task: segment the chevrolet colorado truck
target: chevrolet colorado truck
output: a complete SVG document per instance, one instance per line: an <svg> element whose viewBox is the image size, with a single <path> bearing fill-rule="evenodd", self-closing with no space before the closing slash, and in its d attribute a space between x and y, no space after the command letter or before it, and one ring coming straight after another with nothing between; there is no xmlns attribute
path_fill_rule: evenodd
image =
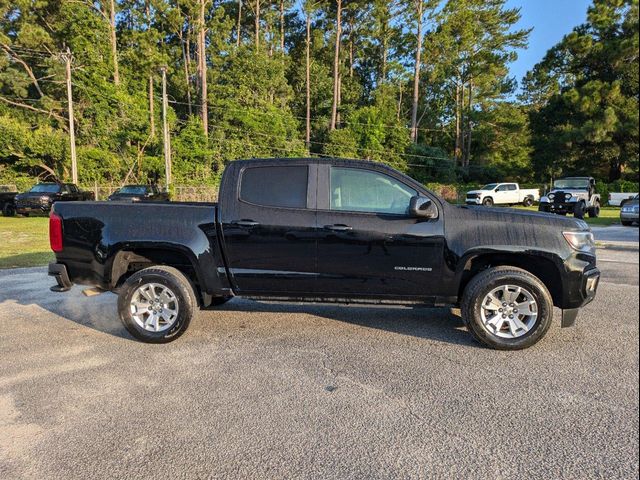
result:
<svg viewBox="0 0 640 480"><path fill-rule="evenodd" d="M50 217L50 241L57 260L49 266L49 274L57 279L53 291L65 292L75 284L91 285L94 292L104 290L118 293L118 313L126 329L135 337L149 343L171 342L184 333L198 308L215 308L236 295L259 300L459 306L468 331L480 342L497 349L521 349L533 345L545 335L552 322L554 304L563 310L561 325L573 325L579 309L594 298L599 280L593 237L585 221L531 212L450 205L419 183L387 166L367 161L319 158L243 160L231 162L223 174L218 203L56 203Z"/></svg>
<svg viewBox="0 0 640 480"><path fill-rule="evenodd" d="M488 207L495 205L512 205L521 204L527 207L532 206L535 202L540 200L540 193L539 189L521 189L518 183L494 183L488 184L477 190L467 192L465 203L471 205L482 205Z"/></svg>
<svg viewBox="0 0 640 480"><path fill-rule="evenodd" d="M27 216L31 214L48 214L54 203L59 202L87 201L94 199L94 193L82 191L74 184L66 183L39 183L26 192L19 194L15 197L15 202L16 212L21 215Z"/></svg>

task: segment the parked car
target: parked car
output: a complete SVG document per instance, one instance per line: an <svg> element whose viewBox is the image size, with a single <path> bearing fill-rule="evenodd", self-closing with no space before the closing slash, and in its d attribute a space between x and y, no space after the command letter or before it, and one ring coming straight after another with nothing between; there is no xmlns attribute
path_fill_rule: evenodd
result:
<svg viewBox="0 0 640 480"><path fill-rule="evenodd" d="M539 211L562 215L573 214L577 219L583 219L586 213L592 218L599 217L601 205L600 200L600 195L596 193L596 183L594 178L590 177L567 177L555 181L552 190L540 199Z"/></svg>
<svg viewBox="0 0 640 480"><path fill-rule="evenodd" d="M520 189L519 184L515 183L492 183L484 186L480 189L467 192L466 199L466 203L472 205L482 205L489 207L496 205L509 205L522 204L527 207L531 206L540 199L540 193L538 189Z"/></svg>
<svg viewBox="0 0 640 480"><path fill-rule="evenodd" d="M15 197L16 207L16 213L27 216L31 214L48 214L53 204L57 202L68 202L93 200L95 195L91 192L85 192L80 190L76 185L68 183L39 183L33 187L27 192L19 194Z"/></svg>
<svg viewBox="0 0 640 480"><path fill-rule="evenodd" d="M154 185L126 185L116 191L108 197L108 201L128 201L132 202L149 201L169 201L169 193L161 191Z"/></svg>
<svg viewBox="0 0 640 480"><path fill-rule="evenodd" d="M639 196L637 195L632 199L627 201L621 208L620 216L621 222L623 226L631 226L634 222L637 223L639 222Z"/></svg>
<svg viewBox="0 0 640 480"><path fill-rule="evenodd" d="M638 195L638 192L632 193L611 192L609 195L608 204L610 206L618 206L622 207L627 201L632 200Z"/></svg>
<svg viewBox="0 0 640 480"><path fill-rule="evenodd" d="M0 188L0 210L4 216L15 216L15 197L18 193L14 185L2 185Z"/></svg>
<svg viewBox="0 0 640 480"><path fill-rule="evenodd" d="M219 203L57 203L50 217L50 241L57 260L49 266L49 272L57 281L52 290L63 292L76 283L118 293L118 314L130 334L143 341L157 343L173 341L185 332L198 307L207 308L222 304L235 295L259 300L402 304L459 305L468 330L480 341L496 349L521 349L533 345L545 335L551 323L554 305L562 309L562 326L573 325L580 307L594 299L599 279L593 236L586 222L533 212L456 206L447 203L418 182L380 163L323 158L233 161L227 166L221 182Z"/></svg>

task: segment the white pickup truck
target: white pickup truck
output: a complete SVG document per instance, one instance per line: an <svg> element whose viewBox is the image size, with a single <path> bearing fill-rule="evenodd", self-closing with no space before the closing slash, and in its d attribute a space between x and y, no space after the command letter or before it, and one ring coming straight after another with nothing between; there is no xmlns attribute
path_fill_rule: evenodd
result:
<svg viewBox="0 0 640 480"><path fill-rule="evenodd" d="M480 189L467 192L466 199L466 204L473 205L482 205L488 207L495 205L510 205L521 204L525 206L532 206L534 202L539 201L540 197L539 189L521 189L517 183L492 183L484 186Z"/></svg>
<svg viewBox="0 0 640 480"><path fill-rule="evenodd" d="M610 206L621 206L628 201L634 199L638 194L638 192L630 193L612 192L609 193L608 204Z"/></svg>

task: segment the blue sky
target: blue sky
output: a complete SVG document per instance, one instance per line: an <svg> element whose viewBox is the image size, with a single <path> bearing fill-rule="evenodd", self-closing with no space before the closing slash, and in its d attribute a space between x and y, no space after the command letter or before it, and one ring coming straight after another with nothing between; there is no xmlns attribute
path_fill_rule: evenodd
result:
<svg viewBox="0 0 640 480"><path fill-rule="evenodd" d="M585 22L587 9L592 4L592 0L507 0L507 6L511 8L521 8L521 19L517 27L522 28L534 28L529 37L529 47L525 50L518 51L518 60L510 66L511 75L520 81L525 73L541 60L547 50L559 41L576 26Z"/></svg>

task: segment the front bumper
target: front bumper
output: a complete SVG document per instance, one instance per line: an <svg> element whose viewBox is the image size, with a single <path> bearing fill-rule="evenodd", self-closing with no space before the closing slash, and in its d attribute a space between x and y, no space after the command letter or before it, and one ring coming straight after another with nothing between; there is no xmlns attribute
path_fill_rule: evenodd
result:
<svg viewBox="0 0 640 480"><path fill-rule="evenodd" d="M620 217L621 220L623 221L638 222L639 220L639 213L635 212L621 212Z"/></svg>
<svg viewBox="0 0 640 480"><path fill-rule="evenodd" d="M565 300L563 307L561 326L566 327L574 325L579 309L587 305L595 298L600 279L601 271L595 267L579 275L573 275L566 281Z"/></svg>
<svg viewBox="0 0 640 480"><path fill-rule="evenodd" d="M65 292L71 289L74 284L70 281L66 266L60 263L49 263L48 276L53 276L56 280L57 285L52 286L49 290L56 292Z"/></svg>
<svg viewBox="0 0 640 480"><path fill-rule="evenodd" d="M466 204L471 205L480 205L482 202L481 198L466 198L465 201Z"/></svg>
<svg viewBox="0 0 640 480"><path fill-rule="evenodd" d="M18 204L16 207L16 212L19 214L48 214L51 209L51 204L33 205L22 205Z"/></svg>
<svg viewBox="0 0 640 480"><path fill-rule="evenodd" d="M559 203L551 202L553 203L548 203L540 204L548 208L548 211L552 213L562 214L573 213L575 208L576 202L570 203Z"/></svg>

